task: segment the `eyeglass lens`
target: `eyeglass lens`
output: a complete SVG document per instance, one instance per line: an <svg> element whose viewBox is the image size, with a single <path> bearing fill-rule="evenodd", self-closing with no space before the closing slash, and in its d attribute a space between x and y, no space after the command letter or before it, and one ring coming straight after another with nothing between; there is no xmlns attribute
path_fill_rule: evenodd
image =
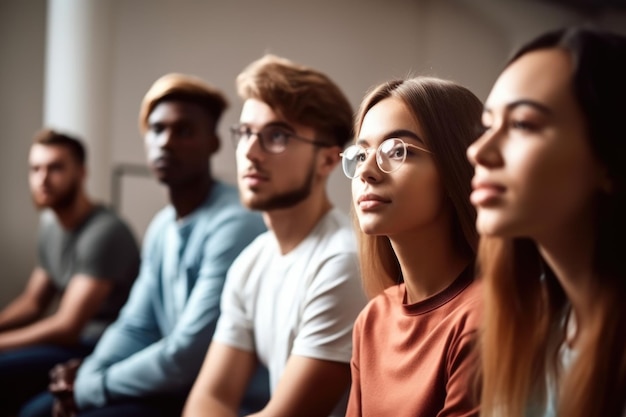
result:
<svg viewBox="0 0 626 417"><path fill-rule="evenodd" d="M376 161L379 168L384 172L389 173L398 169L404 161L406 157L406 144L400 139L396 138L392 138L384 141L376 150ZM373 150L370 148L365 148L359 145L353 145L345 149L342 155L342 165L345 175L350 178L354 178L359 168L366 160L369 153Z"/></svg>
<svg viewBox="0 0 626 417"><path fill-rule="evenodd" d="M288 140L293 134L280 127L272 126L266 126L256 133L246 126L236 126L231 129L233 141L236 148L243 142L247 142L252 136L256 134L263 150L272 153L280 153L284 151L287 145Z"/></svg>

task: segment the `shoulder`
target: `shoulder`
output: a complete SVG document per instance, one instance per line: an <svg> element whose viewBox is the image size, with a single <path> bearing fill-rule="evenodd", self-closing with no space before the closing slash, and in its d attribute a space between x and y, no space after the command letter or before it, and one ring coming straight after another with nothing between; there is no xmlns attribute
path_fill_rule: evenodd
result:
<svg viewBox="0 0 626 417"><path fill-rule="evenodd" d="M399 285L394 285L388 288L383 292L370 299L365 307L362 311L359 318L363 321L368 320L375 320L380 317L386 320L394 309L402 305L402 302L405 289L404 284L397 284Z"/></svg>
<svg viewBox="0 0 626 417"><path fill-rule="evenodd" d="M98 206L92 216L88 219L79 232L81 241L92 241L101 242L113 240L117 242L130 241L135 242L133 234L127 223L111 210L103 206Z"/></svg>
<svg viewBox="0 0 626 417"><path fill-rule="evenodd" d="M335 208L325 215L311 233L308 238L319 242L317 248L322 250L325 254L329 256L345 254L351 257L355 256L357 251L356 240L356 235L349 219L346 214Z"/></svg>
<svg viewBox="0 0 626 417"><path fill-rule="evenodd" d="M226 223L233 224L239 224L252 227L260 227L265 228L261 214L250 210L241 205L238 191L234 186L220 181L216 181L209 196L199 209L202 220L206 227L218 227Z"/></svg>
<svg viewBox="0 0 626 417"><path fill-rule="evenodd" d="M454 303L455 307L449 311L450 318L459 336L470 335L473 337L481 326L483 307L483 292L482 282L478 279L474 279L462 292L458 294Z"/></svg>

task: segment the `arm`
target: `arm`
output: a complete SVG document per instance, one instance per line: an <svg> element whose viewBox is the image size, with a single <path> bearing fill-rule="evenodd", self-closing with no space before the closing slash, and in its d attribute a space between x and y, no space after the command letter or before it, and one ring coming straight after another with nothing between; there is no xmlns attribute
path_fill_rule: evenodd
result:
<svg viewBox="0 0 626 417"><path fill-rule="evenodd" d="M56 291L50 279L43 268L37 267L32 272L25 289L21 294L0 312L0 332L26 325L31 323L42 316L46 309L49 305Z"/></svg>
<svg viewBox="0 0 626 417"><path fill-rule="evenodd" d="M479 410L478 406L480 398L478 372L478 357L476 346L477 331L472 330L462 334L452 345L447 355L447 370L446 397L443 409L436 415L440 417L479 417Z"/></svg>
<svg viewBox="0 0 626 417"><path fill-rule="evenodd" d="M349 398L346 413L346 417L358 417L362 416L360 370L360 335L362 331L361 316L356 321L353 332L353 352L351 362L351 385Z"/></svg>
<svg viewBox="0 0 626 417"><path fill-rule="evenodd" d="M284 372L269 402L265 408L253 416L264 417L305 417L328 416L345 392L350 383L350 366L346 363L328 361L292 355L289 359Z"/></svg>
<svg viewBox="0 0 626 417"><path fill-rule="evenodd" d="M367 301L362 290L357 262L354 254L344 253L329 258L319 266L308 289L302 315L302 323L294 344L284 372L280 379L269 403L259 416L318 416L331 414L350 386L350 368L349 364L352 352L352 333L354 321Z"/></svg>
<svg viewBox="0 0 626 417"><path fill-rule="evenodd" d="M83 409L105 405L107 401L156 395L163 393L179 393L191 386L202 364L202 360L210 343L220 310L219 304L226 273L233 260L257 233L252 234L248 220L237 217L221 221L218 228L211 231L210 236L200 249L202 254L198 275L188 297L182 313L169 333L161 335L158 340L154 340L154 329L164 329L157 321L157 315L164 316L163 312L154 311L160 306L153 300L158 300L164 292L159 284L160 278L157 272L142 263L141 290L134 288L132 296L125 308L117 326L98 345L93 365L83 365L79 371L75 394L79 408ZM157 253L143 258L160 259L161 255ZM132 348L125 348L129 344L133 344Z"/></svg>
<svg viewBox="0 0 626 417"><path fill-rule="evenodd" d="M111 281L96 279L92 276L78 275L71 278L70 282L61 300L58 310L52 315L24 327L4 332L0 336L0 351L18 348L35 344L50 343L68 345L76 343L79 339L83 327L101 307L111 290L113 285Z"/></svg>
<svg viewBox="0 0 626 417"><path fill-rule="evenodd" d="M220 417L236 417L238 408L248 383L251 378L257 364L256 355L215 341L211 344L199 375L187 400L183 413L183 417L199 417L203 416Z"/></svg>

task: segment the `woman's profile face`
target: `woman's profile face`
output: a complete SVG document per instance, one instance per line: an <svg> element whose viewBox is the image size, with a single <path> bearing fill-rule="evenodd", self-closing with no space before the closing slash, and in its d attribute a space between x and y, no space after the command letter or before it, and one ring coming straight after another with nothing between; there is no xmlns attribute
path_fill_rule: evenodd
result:
<svg viewBox="0 0 626 417"><path fill-rule="evenodd" d="M403 101L397 98L386 98L372 107L364 117L356 143L365 149L367 156L362 158L352 182L352 193L354 208L362 231L367 234L391 236L430 226L439 221L444 215L444 194L432 155L427 147L422 129ZM392 172L384 172L378 165L376 159L376 151L384 141L383 150L391 143L397 144L392 153L387 150L382 154L397 158L402 155L403 147L396 141L390 142L395 137L407 144L405 160Z"/></svg>
<svg viewBox="0 0 626 417"><path fill-rule="evenodd" d="M482 119L486 131L468 150L468 156L475 169L471 202L478 208L477 227L480 234L513 237L543 238L589 220L593 209L593 195L604 179L602 170L592 155L586 131L585 117L575 98L572 86L572 62L567 52L559 49L543 49L527 53L509 65L497 80L487 100Z"/></svg>

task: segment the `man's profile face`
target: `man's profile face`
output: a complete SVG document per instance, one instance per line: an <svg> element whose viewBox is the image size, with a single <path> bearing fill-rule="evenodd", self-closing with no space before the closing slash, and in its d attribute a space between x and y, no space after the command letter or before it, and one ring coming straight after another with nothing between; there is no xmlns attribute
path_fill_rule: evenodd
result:
<svg viewBox="0 0 626 417"><path fill-rule="evenodd" d="M85 173L84 168L72 155L70 150L60 145L50 145L34 144L31 148L29 155L29 181L33 202L37 208L44 208L61 209L69 206L75 202L81 188Z"/></svg>
<svg viewBox="0 0 626 417"><path fill-rule="evenodd" d="M144 141L148 164L159 181L169 186L182 185L209 175L209 158L218 148L218 140L214 133L213 124L206 110L198 104L177 100L175 101L162 101L153 109L148 118L148 129L144 137Z"/></svg>
<svg viewBox="0 0 626 417"><path fill-rule="evenodd" d="M293 140L289 141L285 150L279 154L270 154L263 150L257 136L253 135L246 141L240 141L236 151L239 190L242 202L248 207L255 210L268 211L292 207L306 199L310 194L316 179L316 156L319 149L309 143ZM284 120L267 104L256 99L248 99L244 104L240 118L240 125L255 133L270 125L279 125L299 136L314 139L315 131L311 128L293 124Z"/></svg>

